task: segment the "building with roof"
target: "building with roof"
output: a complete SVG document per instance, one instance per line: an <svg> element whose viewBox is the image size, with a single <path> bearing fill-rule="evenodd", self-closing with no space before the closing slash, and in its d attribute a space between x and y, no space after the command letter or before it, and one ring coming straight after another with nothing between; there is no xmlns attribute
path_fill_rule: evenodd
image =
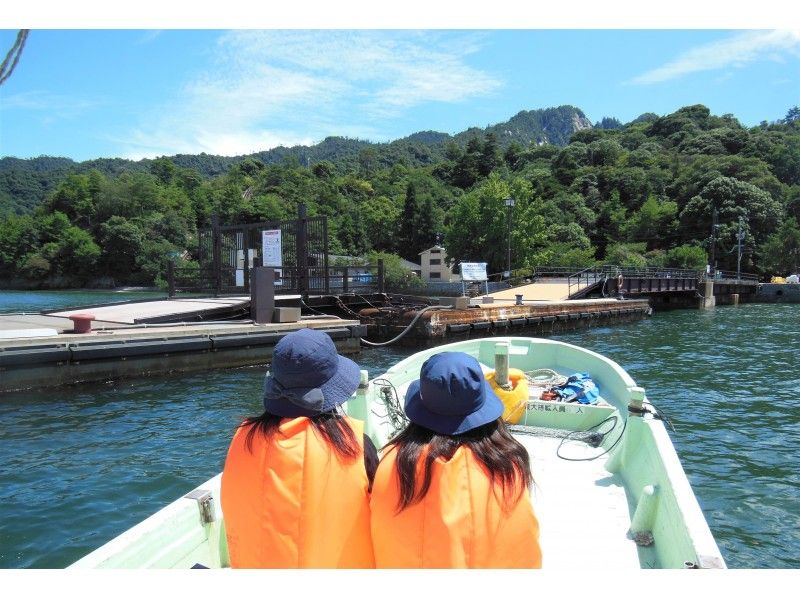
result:
<svg viewBox="0 0 800 598"><path fill-rule="evenodd" d="M437 244L419 253L420 257L421 279L427 282L459 282L461 278L460 274L454 273L452 267L447 264L447 256L445 248Z"/></svg>

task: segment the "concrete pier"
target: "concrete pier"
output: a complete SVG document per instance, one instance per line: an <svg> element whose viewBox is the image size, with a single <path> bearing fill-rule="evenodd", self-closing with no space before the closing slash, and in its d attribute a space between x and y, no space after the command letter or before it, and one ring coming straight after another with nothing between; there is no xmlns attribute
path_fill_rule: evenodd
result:
<svg viewBox="0 0 800 598"><path fill-rule="evenodd" d="M709 309L715 307L716 303L716 298L714 292L714 281L706 278L701 285L702 293L702 298L700 298L698 307L701 309Z"/></svg>

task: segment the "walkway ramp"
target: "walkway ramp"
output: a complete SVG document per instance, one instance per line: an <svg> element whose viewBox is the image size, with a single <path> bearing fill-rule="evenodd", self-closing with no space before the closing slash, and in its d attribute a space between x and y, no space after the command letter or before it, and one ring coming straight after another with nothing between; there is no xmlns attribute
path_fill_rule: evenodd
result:
<svg viewBox="0 0 800 598"><path fill-rule="evenodd" d="M561 301L569 299L569 285L565 282L557 282L541 281L536 283L528 284L488 294L496 300L502 300L515 301L517 293L523 295L523 301Z"/></svg>
<svg viewBox="0 0 800 598"><path fill-rule="evenodd" d="M112 304L101 306L87 307L48 313L47 315L66 317L78 313L92 313L97 321L127 324L170 322L185 320L208 320L216 318L227 319L236 315L240 316L249 311L250 296L239 297L176 299Z"/></svg>

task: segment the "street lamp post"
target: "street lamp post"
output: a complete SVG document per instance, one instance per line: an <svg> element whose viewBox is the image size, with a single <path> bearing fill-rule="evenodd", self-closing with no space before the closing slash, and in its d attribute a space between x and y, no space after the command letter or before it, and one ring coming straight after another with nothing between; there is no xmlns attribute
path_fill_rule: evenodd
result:
<svg viewBox="0 0 800 598"><path fill-rule="evenodd" d="M511 218L512 210L515 204L515 199L509 196L505 198L504 202L507 208L507 234L508 238L507 255L507 269L509 280L511 277Z"/></svg>

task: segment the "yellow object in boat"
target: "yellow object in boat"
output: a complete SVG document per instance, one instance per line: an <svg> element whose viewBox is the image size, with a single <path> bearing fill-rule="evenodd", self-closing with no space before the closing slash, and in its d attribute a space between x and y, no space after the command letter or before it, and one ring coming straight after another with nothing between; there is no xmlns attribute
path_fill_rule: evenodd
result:
<svg viewBox="0 0 800 598"><path fill-rule="evenodd" d="M485 377L494 391L503 403L505 408L502 416L505 421L512 424L518 423L523 417L529 396L527 379L523 371L515 368L509 368L508 373L508 377L511 388L507 389L499 386L495 379L495 371L485 373Z"/></svg>

